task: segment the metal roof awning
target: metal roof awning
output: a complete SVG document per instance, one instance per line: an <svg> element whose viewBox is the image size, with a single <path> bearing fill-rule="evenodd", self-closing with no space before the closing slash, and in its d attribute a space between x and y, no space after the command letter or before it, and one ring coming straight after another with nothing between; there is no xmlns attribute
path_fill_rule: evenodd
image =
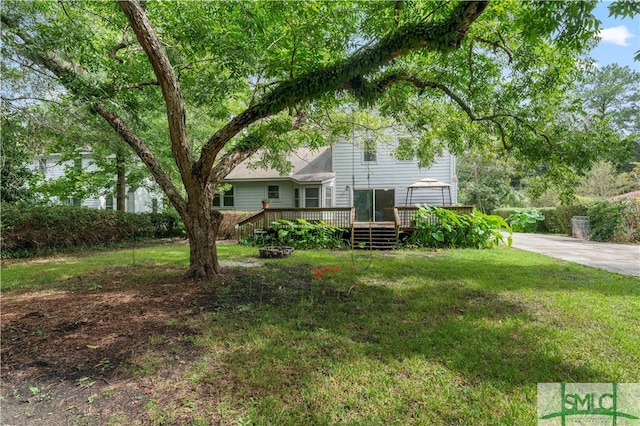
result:
<svg viewBox="0 0 640 426"><path fill-rule="evenodd" d="M448 205L452 205L451 189L451 185L447 183L439 181L433 178L424 178L408 186L407 191L405 202L407 206L411 205L413 194L414 189L440 189L442 194L442 199L443 205L447 205L445 201L444 189L447 189L449 194L449 203Z"/></svg>

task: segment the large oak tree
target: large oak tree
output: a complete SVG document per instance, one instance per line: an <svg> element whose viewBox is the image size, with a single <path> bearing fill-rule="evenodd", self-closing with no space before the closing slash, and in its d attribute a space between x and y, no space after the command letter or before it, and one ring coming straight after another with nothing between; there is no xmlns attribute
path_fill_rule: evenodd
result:
<svg viewBox="0 0 640 426"><path fill-rule="evenodd" d="M137 1L95 2L2 2L3 61L20 65L25 72L38 72L56 81L77 102L91 106L137 154L184 221L191 248L189 277L212 277L219 273L215 242L221 216L212 203L217 186L234 167L262 149L271 154L283 152L308 138L318 144L320 127L307 124L314 120L331 121L331 113L350 105L371 108L421 131L413 149L426 161L443 146L455 152L488 140L517 156L541 165L557 177L570 169L586 165L601 141L567 140L565 126L555 124L553 110L563 106L562 92L574 80L580 57L589 47L598 26L591 13L596 2L438 1L352 2L141 2Z"/></svg>

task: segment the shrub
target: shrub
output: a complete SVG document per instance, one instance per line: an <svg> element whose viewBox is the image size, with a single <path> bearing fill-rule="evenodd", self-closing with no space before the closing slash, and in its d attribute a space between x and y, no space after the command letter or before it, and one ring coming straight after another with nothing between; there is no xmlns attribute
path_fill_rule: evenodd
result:
<svg viewBox="0 0 640 426"><path fill-rule="evenodd" d="M616 242L629 242L636 243L640 242L640 200L625 200L625 207L618 227L612 239Z"/></svg>
<svg viewBox="0 0 640 426"><path fill-rule="evenodd" d="M241 243L249 245L272 246L290 246L299 249L330 248L339 248L344 247L345 243L343 237L346 231L322 221L314 223L301 219L297 219L294 221L280 219L273 222L271 227L267 228L261 237L244 239Z"/></svg>
<svg viewBox="0 0 640 426"><path fill-rule="evenodd" d="M591 202L588 207L589 227L589 239L596 241L611 241L619 223L621 214L624 207L623 203L619 202L614 203L604 200L600 200Z"/></svg>
<svg viewBox="0 0 640 426"><path fill-rule="evenodd" d="M570 232L570 221L569 224L569 228L566 228L558 215L558 207L542 207L538 209L544 217L544 219L536 224L536 228L535 232L541 233L560 234L564 234L568 235Z"/></svg>
<svg viewBox="0 0 640 426"><path fill-rule="evenodd" d="M596 241L616 241L633 242L640 241L640 208L637 202L630 200L609 201L605 200L592 201L588 206L587 213L589 220L589 239Z"/></svg>
<svg viewBox="0 0 640 426"><path fill-rule="evenodd" d="M573 216L587 216L587 209L585 205L577 204L578 205L549 207L537 208L544 217L544 219L536 222L535 228L531 228L530 232L548 233L557 234L571 235L571 231L572 227L571 220ZM515 214L522 209L514 208L501 208L496 210L496 214L506 219L511 215Z"/></svg>
<svg viewBox="0 0 640 426"><path fill-rule="evenodd" d="M510 225L513 231L518 232L535 232L537 229L537 223L542 221L546 218L538 209L520 208L506 218L506 222Z"/></svg>
<svg viewBox="0 0 640 426"><path fill-rule="evenodd" d="M413 218L414 232L410 240L410 244L421 247L446 248L491 248L503 241L502 229L510 230L508 223L501 217L497 215L486 215L476 210L471 214L459 215L452 211L432 206L425 205L419 207L418 211Z"/></svg>
<svg viewBox="0 0 640 426"><path fill-rule="evenodd" d="M548 222L549 232L567 235L572 235L572 218L575 216L587 216L587 207L582 204L577 204L575 205L563 205L555 207L555 222Z"/></svg>
<svg viewBox="0 0 640 426"><path fill-rule="evenodd" d="M71 206L21 206L4 203L2 212L0 248L4 257L35 254L43 251L74 247L92 246L119 242L131 239L183 235L183 226L179 218L166 214L137 214L114 211L83 208Z"/></svg>

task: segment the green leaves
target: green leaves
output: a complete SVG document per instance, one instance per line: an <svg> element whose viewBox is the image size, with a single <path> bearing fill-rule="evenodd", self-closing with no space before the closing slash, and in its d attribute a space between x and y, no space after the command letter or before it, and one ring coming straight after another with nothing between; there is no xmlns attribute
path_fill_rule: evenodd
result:
<svg viewBox="0 0 640 426"><path fill-rule="evenodd" d="M273 222L270 228L266 229L264 234L259 241L255 240L249 240L242 242L246 244L254 244L259 243L264 246L276 245L281 246L290 246L299 249L336 248L340 248L344 247L345 243L343 239L344 229L333 226L322 221L312 222L302 219L297 219L294 221L284 219L280 219Z"/></svg>
<svg viewBox="0 0 640 426"><path fill-rule="evenodd" d="M459 215L450 210L432 206L425 205L420 207L418 212L413 216L413 223L414 231L411 237L410 244L421 247L444 248L475 248L480 249L494 247L505 240L500 230L510 230L509 224L501 217L496 215L487 215L475 210L472 214Z"/></svg>
<svg viewBox="0 0 640 426"><path fill-rule="evenodd" d="M536 223L545 219L544 215L538 209L526 209L518 209L512 214L506 218L506 221L511 227L514 232L534 232L536 228Z"/></svg>

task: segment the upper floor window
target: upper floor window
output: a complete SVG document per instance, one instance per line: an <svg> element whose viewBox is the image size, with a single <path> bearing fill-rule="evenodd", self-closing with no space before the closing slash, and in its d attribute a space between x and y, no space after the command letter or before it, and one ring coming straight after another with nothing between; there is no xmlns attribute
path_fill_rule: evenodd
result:
<svg viewBox="0 0 640 426"><path fill-rule="evenodd" d="M367 162L376 162L377 160L377 154L375 141L371 140L366 140L364 146L364 161Z"/></svg>
<svg viewBox="0 0 640 426"><path fill-rule="evenodd" d="M38 161L38 167L40 172L45 173L47 168L47 159L45 158L40 158Z"/></svg>
<svg viewBox="0 0 640 426"><path fill-rule="evenodd" d="M213 204L214 207L234 207L234 190L232 185L227 191L221 192L217 192L214 197Z"/></svg>

